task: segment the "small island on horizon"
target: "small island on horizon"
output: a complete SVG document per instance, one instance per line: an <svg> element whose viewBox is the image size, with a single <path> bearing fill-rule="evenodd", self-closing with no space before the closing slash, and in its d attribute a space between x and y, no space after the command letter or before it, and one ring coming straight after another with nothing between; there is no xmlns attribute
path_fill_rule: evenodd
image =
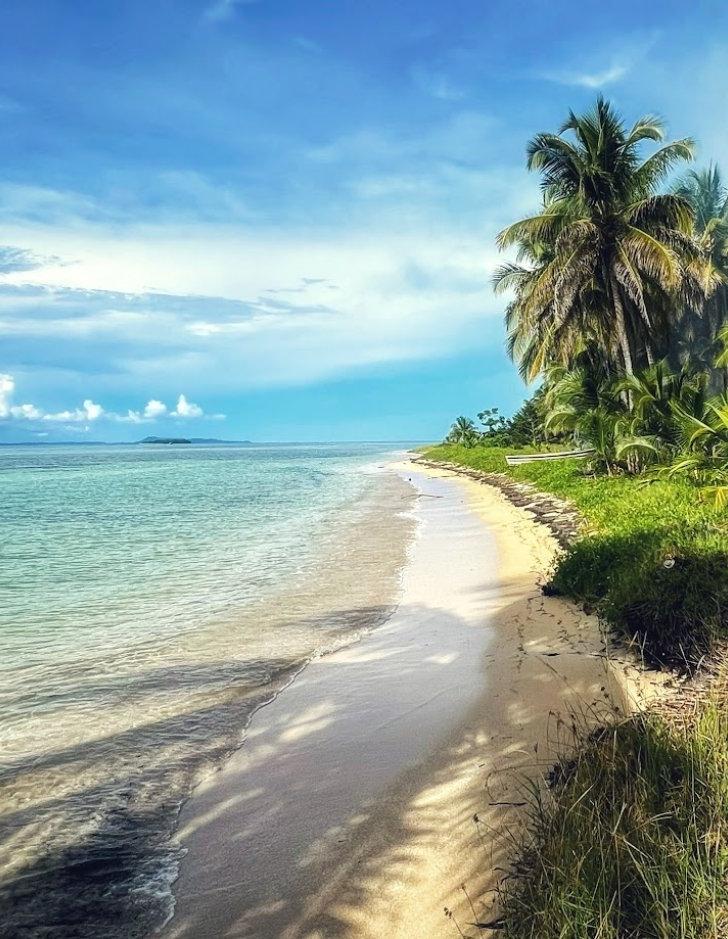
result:
<svg viewBox="0 0 728 939"><path fill-rule="evenodd" d="M178 437L165 437L155 436L151 435L136 442L139 444L162 444L169 445L184 444L188 445L192 443L192 440L188 438Z"/></svg>
<svg viewBox="0 0 728 939"><path fill-rule="evenodd" d="M140 444L188 445L197 444L222 444L251 445L253 442L248 440L238 441L225 440L216 438L205 438L167 437L150 435L136 442Z"/></svg>

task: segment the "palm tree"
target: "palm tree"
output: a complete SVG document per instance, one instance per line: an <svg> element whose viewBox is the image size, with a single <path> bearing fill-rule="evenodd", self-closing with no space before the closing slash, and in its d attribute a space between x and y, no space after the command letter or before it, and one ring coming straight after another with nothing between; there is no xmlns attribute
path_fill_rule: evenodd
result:
<svg viewBox="0 0 728 939"><path fill-rule="evenodd" d="M696 304L687 303L673 341L672 357L674 361L692 360L697 367L710 368L713 364L721 331L728 322L728 190L723 182L719 168L711 163L706 169L689 171L679 181L675 188L676 194L688 201L693 210L695 233L704 255L707 300L696 308ZM723 391L728 384L725 370L723 376Z"/></svg>
<svg viewBox="0 0 728 939"><path fill-rule="evenodd" d="M675 187L675 192L690 202L693 210L695 230L701 235L707 232L714 232L720 225L724 239L728 234L728 191L724 185L719 167L712 163L704 170L690 170L680 179Z"/></svg>
<svg viewBox="0 0 728 939"><path fill-rule="evenodd" d="M549 365L556 363L566 365L580 354L587 345L605 341L605 337L594 334L589 319L584 317L585 304L574 308L558 322L555 307L556 296L550 279L554 265L554 252L546 244L524 239L518 250L518 263L507 263L498 268L492 278L496 295L512 289L516 298L506 307L505 316L508 354L517 362L523 381L530 382Z"/></svg>
<svg viewBox="0 0 728 939"><path fill-rule="evenodd" d="M476 426L472 420L464 416L460 416L454 422L445 440L450 443L459 443L467 447L471 447L478 441L479 435Z"/></svg>
<svg viewBox="0 0 728 939"><path fill-rule="evenodd" d="M630 414L629 433L651 439L667 456L671 456L680 443L680 425L676 418L676 412L692 415L702 415L706 405L707 376L705 372L693 370L689 364L684 365L678 373L671 372L666 361L662 360L647 369L618 381L614 386L615 392L628 391L630 402Z"/></svg>
<svg viewBox="0 0 728 939"><path fill-rule="evenodd" d="M679 407L675 408L676 417L680 423L683 436L684 450L671 465L664 468L661 474L668 477L683 476L690 478L703 488L703 494L709 498L718 509L725 509L728 505L728 396L720 395L706 402L703 414L691 414Z"/></svg>
<svg viewBox="0 0 728 939"><path fill-rule="evenodd" d="M547 372L545 384L547 413L545 421L547 429L570 433L578 445L585 444L595 449L598 461L610 472L615 465L631 473L641 472L647 464L674 458L684 440L682 429L685 421L704 414L706 406L706 375L686 368L673 375L663 360L635 374L614 381L604 369L591 365L583 356L574 368L553 367Z"/></svg>
<svg viewBox="0 0 728 939"><path fill-rule="evenodd" d="M545 425L547 429L555 429L563 431L575 431L581 413L597 409L618 413L625 409L613 387L614 383L605 369L599 365L593 366L582 354L571 368L560 366L552 366L547 371L544 384Z"/></svg>
<svg viewBox="0 0 728 939"><path fill-rule="evenodd" d="M637 366L649 364L663 351L672 301L680 289L702 290L698 279L700 250L691 236L693 214L687 198L675 193L657 194L657 188L674 165L693 158L693 142L688 138L664 145L645 160L639 158L643 142L664 140L663 124L655 117L641 117L629 130L610 104L600 97L592 111L580 117L571 112L557 134L541 133L528 144L528 168L542 173L543 207L538 214L509 226L497 237L501 249L518 246L518 263L503 266L495 275L495 289L514 288L515 297L506 314L510 347L531 378L552 362L567 364L588 344L601 348L606 369L632 374Z"/></svg>
<svg viewBox="0 0 728 939"><path fill-rule="evenodd" d="M610 474L618 459L618 438L619 420L625 410L606 371L601 366L593 367L582 355L573 368L553 366L548 369L546 376L544 401L546 412L544 426L546 431L570 434L577 446L585 445L595 450L596 462Z"/></svg>

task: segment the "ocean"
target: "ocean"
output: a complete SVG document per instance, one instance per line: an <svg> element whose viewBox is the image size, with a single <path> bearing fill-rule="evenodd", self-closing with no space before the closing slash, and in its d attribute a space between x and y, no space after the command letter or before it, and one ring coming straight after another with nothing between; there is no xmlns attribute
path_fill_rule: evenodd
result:
<svg viewBox="0 0 728 939"><path fill-rule="evenodd" d="M154 934L171 915L180 850L174 836L177 813L195 784L242 744L250 716L290 682L311 657L337 648L382 623L393 609L414 523L411 514L413 491L406 480L384 468L395 446L366 444L274 446L41 446L0 448L0 845L0 935L10 937L142 937Z"/></svg>

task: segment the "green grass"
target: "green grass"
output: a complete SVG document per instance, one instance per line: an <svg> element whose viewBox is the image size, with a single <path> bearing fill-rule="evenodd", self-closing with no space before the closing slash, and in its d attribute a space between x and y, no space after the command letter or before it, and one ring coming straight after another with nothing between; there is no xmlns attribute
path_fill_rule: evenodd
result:
<svg viewBox="0 0 728 939"><path fill-rule="evenodd" d="M500 901L504 935L510 939L711 939L728 936L728 851L723 833L728 823L728 712L717 698L703 704L694 720L682 725L645 714L594 734L575 761L562 767L561 778L547 791L534 793L530 838L516 867L518 874L502 883Z"/></svg>
<svg viewBox="0 0 728 939"><path fill-rule="evenodd" d="M688 483L661 481L647 485L633 477L585 476L583 461L571 460L506 467L505 449L443 445L425 450L425 457L458 463L484 471L505 473L574 503L589 524L586 532L559 559L549 589L593 606L617 633L638 643L647 662L693 671L718 640L728 637L728 515L716 511L700 499L697 490Z"/></svg>

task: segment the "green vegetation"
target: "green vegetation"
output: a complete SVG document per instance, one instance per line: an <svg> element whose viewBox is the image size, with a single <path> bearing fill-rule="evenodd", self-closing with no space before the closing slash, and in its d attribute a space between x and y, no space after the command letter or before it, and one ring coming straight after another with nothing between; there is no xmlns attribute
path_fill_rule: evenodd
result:
<svg viewBox="0 0 728 939"><path fill-rule="evenodd" d="M572 759L556 767L548 790L534 786L529 830L513 873L501 886L502 934L511 939L714 939L728 935L728 850L722 833L728 824L728 702L723 688L696 707L689 720L642 714L591 734ZM584 535L559 559L550 588L596 606L617 632L639 643L641 653L651 662L693 670L728 628L728 545L721 515L709 504L696 499L693 487L684 480L659 480L647 486L631 475L587 475L582 461L534 462L509 468L504 458L513 448L438 446L424 452L426 458L456 463L488 473L501 473L573 502L589 524Z"/></svg>
<svg viewBox="0 0 728 939"><path fill-rule="evenodd" d="M692 673L728 639L728 193L716 166L672 176L694 153L691 139L665 143L661 121L647 115L630 126L600 97L589 114L570 114L556 133L539 133L528 143L528 167L541 175L542 203L533 214L500 232L498 246L514 254L494 275L494 289L508 296L505 315L508 349L525 381L538 380L538 390L511 420L492 407L479 412L480 428L468 417L459 418L444 443L424 455L521 480L575 503L588 524L583 534L559 557L547 590L568 595L596 610L615 632L635 643L647 662ZM559 765L550 790L535 789L530 836L515 870L502 886L502 928L510 939L710 939L728 935L728 851L723 834L728 822L728 704L724 688L702 701L689 722L647 713L603 729L588 738L575 758ZM505 453L553 447L590 450L588 459L532 462L508 468Z"/></svg>
<svg viewBox="0 0 728 939"><path fill-rule="evenodd" d="M724 704L716 699L706 702L688 722L667 722L653 715L643 715L594 734L572 762L561 766L548 792L534 791L530 837L517 868L521 873L502 884L503 928L508 939L701 939L726 936L728 929L728 855L723 834L728 821L728 714Z"/></svg>
<svg viewBox="0 0 728 939"><path fill-rule="evenodd" d="M458 418L444 444L467 449L449 457L482 469L506 469L501 448L558 446L594 451L587 462L525 465L511 473L575 502L592 525L591 531L568 550L553 575L552 588L595 606L614 629L639 643L647 660L693 670L728 631L728 548L723 510L728 506L728 204L728 193L716 167L689 172L668 186L668 173L693 156L691 140L664 143L661 122L644 116L629 127L601 97L587 115L569 114L558 133L539 133L528 144L528 168L541 174L543 201L539 211L502 231L499 246L516 250L516 260L505 264L494 274L495 291L511 291L505 314L509 349L524 378L541 380L535 395L508 421L492 408L480 412L481 430L467 417ZM655 142L661 145L646 156L642 149Z"/></svg>
<svg viewBox="0 0 728 939"><path fill-rule="evenodd" d="M514 250L517 257L501 266L494 276L495 291L511 293L505 314L509 350L526 380L541 379L540 389L512 420L493 419L494 408L481 412L482 432L468 417L460 417L447 440L474 446L480 443L512 446L558 440L596 449L595 468L608 474L658 472L688 478L720 506L728 504L728 196L717 167L687 173L665 190L671 170L693 156L692 140L663 143L663 127L655 117L642 117L629 128L610 105L600 98L591 112L580 116L571 112L557 134L541 132L528 144L528 167L540 173L544 202L534 215L510 225L498 237L500 248ZM652 141L663 145L645 157L641 149Z"/></svg>
<svg viewBox="0 0 728 939"><path fill-rule="evenodd" d="M426 458L457 463L486 472L503 473L574 503L589 524L583 536L559 558L549 588L594 607L618 634L637 643L641 654L648 662L693 671L719 638L728 636L728 543L725 522L712 506L695 498L694 488L683 479L657 480L647 485L630 475L586 475L582 460L528 463L513 467L506 466L505 455L513 450L480 446L442 445L425 451Z"/></svg>
<svg viewBox="0 0 728 939"><path fill-rule="evenodd" d="M137 442L141 444L164 444L168 445L175 444L192 444L191 440L187 438L171 437L148 436Z"/></svg>
<svg viewBox="0 0 728 939"><path fill-rule="evenodd" d="M666 353L673 329L669 310L680 294L686 303L713 287L698 241L692 237L693 213L686 194L656 192L672 166L692 158L693 144L689 139L665 145L642 161L639 148L646 141L663 141L663 125L654 117L642 117L628 130L609 104L600 98L593 111L580 117L571 112L557 134L539 133L528 145L528 168L541 171L544 200L540 212L510 226L499 235L500 248L516 247L523 264L507 264L496 273L496 290L515 288L515 299L509 304L506 319L510 347L527 377L534 377L552 362L566 364L585 348L593 361L607 364L628 374Z"/></svg>

